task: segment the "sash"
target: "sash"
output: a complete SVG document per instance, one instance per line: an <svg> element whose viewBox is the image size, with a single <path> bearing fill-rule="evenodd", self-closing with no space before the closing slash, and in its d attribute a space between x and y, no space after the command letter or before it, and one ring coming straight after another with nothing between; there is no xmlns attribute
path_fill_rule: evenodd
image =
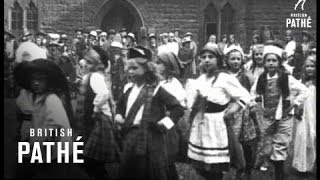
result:
<svg viewBox="0 0 320 180"><path fill-rule="evenodd" d="M128 128L132 126L136 115L138 112L141 106L152 99L153 91L154 93L154 88L149 85L144 85L144 86L141 90L137 98L131 107L125 119L124 125L123 126L124 128ZM142 119L144 119L143 116Z"/></svg>

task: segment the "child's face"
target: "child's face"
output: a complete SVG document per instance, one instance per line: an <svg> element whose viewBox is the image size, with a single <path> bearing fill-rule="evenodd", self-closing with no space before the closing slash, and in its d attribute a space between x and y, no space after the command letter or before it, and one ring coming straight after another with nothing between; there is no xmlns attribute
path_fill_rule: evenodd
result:
<svg viewBox="0 0 320 180"><path fill-rule="evenodd" d="M257 48L256 50L255 48L254 55L254 61L255 61L257 65L259 65L263 64L263 48Z"/></svg>
<svg viewBox="0 0 320 180"><path fill-rule="evenodd" d="M278 57L274 54L267 54L265 58L265 67L267 71L267 72L271 73L275 73L278 69L280 67L280 63Z"/></svg>
<svg viewBox="0 0 320 180"><path fill-rule="evenodd" d="M218 61L216 56L212 53L208 51L204 52L204 53L200 55L200 59L204 69L207 72L211 72L217 69L217 63Z"/></svg>
<svg viewBox="0 0 320 180"><path fill-rule="evenodd" d="M162 76L165 75L166 71L166 69L167 69L165 65L162 61L157 58L154 62L155 62L155 66L158 74Z"/></svg>
<svg viewBox="0 0 320 180"><path fill-rule="evenodd" d="M31 88L32 92L39 95L40 94L42 94L46 92L47 88L47 75L43 73L33 73L31 79Z"/></svg>
<svg viewBox="0 0 320 180"><path fill-rule="evenodd" d="M144 79L144 75L146 71L137 61L136 58L132 58L134 59L128 59L127 62L127 72L129 81L136 83L140 83Z"/></svg>
<svg viewBox="0 0 320 180"><path fill-rule="evenodd" d="M233 70L236 71L240 70L242 62L242 56L240 52L236 51L235 52L231 52L230 54L227 62L232 72Z"/></svg>
<svg viewBox="0 0 320 180"><path fill-rule="evenodd" d="M314 63L315 61L315 56L309 56L306 60L305 65L305 69L307 76L314 76L315 74L316 68L316 64Z"/></svg>

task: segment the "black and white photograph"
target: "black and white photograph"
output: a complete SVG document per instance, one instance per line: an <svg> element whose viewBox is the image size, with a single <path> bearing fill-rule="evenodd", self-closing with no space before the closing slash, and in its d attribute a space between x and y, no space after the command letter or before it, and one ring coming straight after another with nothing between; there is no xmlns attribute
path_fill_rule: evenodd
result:
<svg viewBox="0 0 320 180"><path fill-rule="evenodd" d="M3 88L4 110L4 179L103 179L107 180L128 179L169 180L317 180L317 174L317 117L316 89L317 0L4 0L4 69Z"/></svg>

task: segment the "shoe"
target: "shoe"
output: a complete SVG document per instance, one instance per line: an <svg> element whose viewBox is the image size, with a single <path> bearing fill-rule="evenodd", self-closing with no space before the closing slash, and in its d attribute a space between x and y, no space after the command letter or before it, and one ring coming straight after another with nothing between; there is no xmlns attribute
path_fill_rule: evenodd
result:
<svg viewBox="0 0 320 180"><path fill-rule="evenodd" d="M260 167L260 171L266 172L269 168L269 164L266 162L264 162Z"/></svg>

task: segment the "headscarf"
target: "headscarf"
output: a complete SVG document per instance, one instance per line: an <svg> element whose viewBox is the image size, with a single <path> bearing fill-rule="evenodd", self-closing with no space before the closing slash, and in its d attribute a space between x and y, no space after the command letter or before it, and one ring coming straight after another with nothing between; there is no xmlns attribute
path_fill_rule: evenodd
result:
<svg viewBox="0 0 320 180"><path fill-rule="evenodd" d="M162 62L164 63L167 69L167 73L168 72L170 76L171 75L175 77L179 77L180 73L181 66L177 57L171 52L160 52L162 53L158 53L156 57L157 58Z"/></svg>

